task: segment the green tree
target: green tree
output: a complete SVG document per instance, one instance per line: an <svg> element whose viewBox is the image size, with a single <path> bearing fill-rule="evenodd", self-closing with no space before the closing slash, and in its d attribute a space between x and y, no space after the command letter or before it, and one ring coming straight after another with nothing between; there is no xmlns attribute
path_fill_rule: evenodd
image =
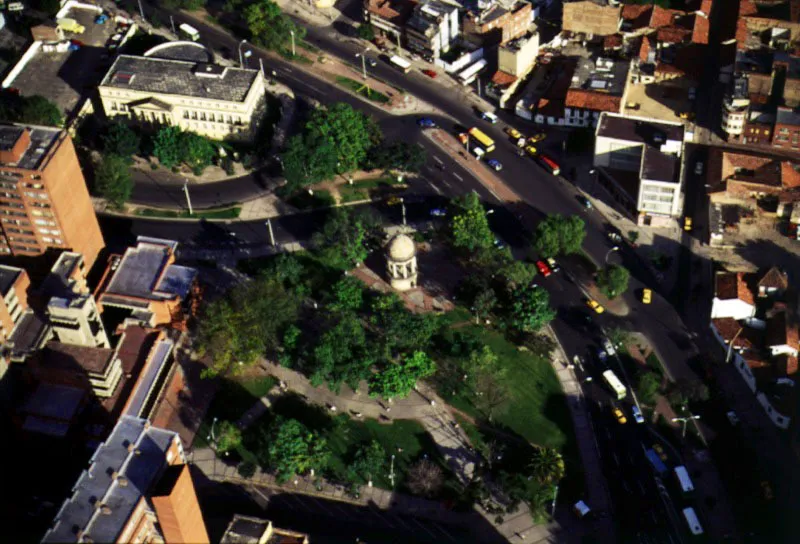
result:
<svg viewBox="0 0 800 544"><path fill-rule="evenodd" d="M124 158L130 162L133 156L139 153L141 141L141 137L126 124L121 122L114 122L109 127L106 133L102 138L104 153L116 155Z"/></svg>
<svg viewBox="0 0 800 544"><path fill-rule="evenodd" d="M635 244L637 241L639 237L639 232L635 230L632 230L628 231L628 237L631 243L631 244Z"/></svg>
<svg viewBox="0 0 800 544"><path fill-rule="evenodd" d="M273 260L269 269L265 274L273 277L282 283L286 288L295 288L304 283L306 271L304 266L294 254L282 253Z"/></svg>
<svg viewBox="0 0 800 544"><path fill-rule="evenodd" d="M64 117L62 112L57 105L46 98L38 95L27 97L23 97L21 107L19 111L19 118L15 121L36 125L44 125L61 127L64 123Z"/></svg>
<svg viewBox="0 0 800 544"><path fill-rule="evenodd" d="M418 172L426 162L427 157L424 148L413 142L399 141L390 142L384 141L368 150L367 159L365 163L365 168L370 169L394 169L411 172Z"/></svg>
<svg viewBox="0 0 800 544"><path fill-rule="evenodd" d="M182 156L181 143L182 130L176 126L166 126L159 129L153 140L153 154L165 168L171 168L178 165L181 161Z"/></svg>
<svg viewBox="0 0 800 544"><path fill-rule="evenodd" d="M234 450L240 446L242 441L242 435L241 431L233 422L227 421L222 421L216 428L215 437L216 435L215 446L217 453L224 453Z"/></svg>
<svg viewBox="0 0 800 544"><path fill-rule="evenodd" d="M262 463L276 472L276 478L279 483L285 482L295 475L302 475L313 469L319 473L327 466L330 456L330 451L324 438L313 432L300 422L294 419L278 419L262 437L259 459Z"/></svg>
<svg viewBox="0 0 800 544"><path fill-rule="evenodd" d="M616 297L627 290L630 275L628 270L621 266L612 264L601 269L597 274L597 284L599 288L608 298L612 299Z"/></svg>
<svg viewBox="0 0 800 544"><path fill-rule="evenodd" d="M343 382L355 389L359 386L360 381L369 377L374 357L369 348L366 333L362 323L354 313L344 312L332 318L327 330L321 335L313 350L310 360L311 383L316 386L326 383L331 390L337 391Z"/></svg>
<svg viewBox="0 0 800 544"><path fill-rule="evenodd" d="M359 310L363 305L364 284L356 278L351 276L346 276L338 281L332 288L331 296L332 300L331 307L336 310L353 311Z"/></svg>
<svg viewBox="0 0 800 544"><path fill-rule="evenodd" d="M656 401L656 396L660 388L660 381L657 375L652 372L643 372L638 376L637 383L637 393L642 403L653 406Z"/></svg>
<svg viewBox="0 0 800 544"><path fill-rule="evenodd" d="M432 314L416 314L409 311L395 293L389 293L374 298L370 308L370 321L376 330L380 340L383 344L383 353L385 358L393 358L397 352L414 351L425 351L429 346L433 336L438 328L438 322Z"/></svg>
<svg viewBox="0 0 800 544"><path fill-rule="evenodd" d="M565 466L564 461L560 453L553 448L540 446L536 446L528 466L531 474L539 483L548 484L556 483L564 477L565 473Z"/></svg>
<svg viewBox="0 0 800 544"><path fill-rule="evenodd" d="M310 136L296 135L288 140L286 149L282 155L284 175L287 181L287 189L292 192L307 186L312 185L331 178L336 174L337 154L335 147L332 143L322 138L314 138Z"/></svg>
<svg viewBox="0 0 800 544"><path fill-rule="evenodd" d="M348 269L365 259L368 254L364 244L366 231L360 219L349 211L342 208L334 208L321 230L312 235L312 244L321 261L333 267L341 269Z"/></svg>
<svg viewBox="0 0 800 544"><path fill-rule="evenodd" d="M134 184L131 177L127 160L117 155L105 155L97 167L95 173L95 186L99 195L106 199L113 208L122 209L125 203L130 198Z"/></svg>
<svg viewBox="0 0 800 544"><path fill-rule="evenodd" d="M633 335L627 330L620 327L614 327L608 331L608 338L615 347L626 347L633 343Z"/></svg>
<svg viewBox="0 0 800 544"><path fill-rule="evenodd" d="M507 286L513 290L516 287L531 284L537 273L537 268L532 264L517 260L511 259L501 265L497 271L499 275L503 277Z"/></svg>
<svg viewBox="0 0 800 544"><path fill-rule="evenodd" d="M476 320L486 319L497 305L497 299L494 289L486 288L478 293L474 298L472 307L476 316Z"/></svg>
<svg viewBox="0 0 800 544"><path fill-rule="evenodd" d="M360 25L357 31L357 34L359 38L369 41L375 40L375 34L373 26L370 24L365 22Z"/></svg>
<svg viewBox="0 0 800 544"><path fill-rule="evenodd" d="M189 131L180 133L179 142L179 146L180 160L188 165L198 176L206 167L210 165L216 155L216 151L213 143L208 139L195 133Z"/></svg>
<svg viewBox="0 0 800 544"><path fill-rule="evenodd" d="M473 401L475 405L485 416L490 424L499 411L507 405L510 398L508 385L500 378L501 372L479 371L476 376L473 387L474 394Z"/></svg>
<svg viewBox="0 0 800 544"><path fill-rule="evenodd" d="M415 495L426 497L432 497L436 496L442 487L444 480L444 476L442 468L429 459L421 459L415 463L409 468L407 478L407 484L410 491Z"/></svg>
<svg viewBox="0 0 800 544"><path fill-rule="evenodd" d="M283 14L278 5L270 0L259 0L250 4L244 9L243 16L246 24L252 36L253 42L260 46L277 51L286 50L290 45L293 31L295 40L304 39L306 32L305 28L297 25L287 16Z"/></svg>
<svg viewBox="0 0 800 544"><path fill-rule="evenodd" d="M374 440L367 444L363 444L359 447L349 468L349 476L352 481L358 481L371 482L384 471L387 456L383 446L378 442Z"/></svg>
<svg viewBox="0 0 800 544"><path fill-rule="evenodd" d="M373 120L346 103L336 103L328 107L317 108L313 111L305 129L309 137L313 142L322 142L326 141L332 145L337 153L336 173L343 173L356 170L365 162L368 150L375 144L380 133Z"/></svg>
<svg viewBox="0 0 800 544"><path fill-rule="evenodd" d="M223 297L206 304L198 326L197 339L197 349L201 355L210 354L211 365L202 372L205 377L220 375L254 364L266 351L277 347L284 329L296 319L300 302L276 280L269 278L259 278L233 288Z"/></svg>
<svg viewBox="0 0 800 544"><path fill-rule="evenodd" d="M400 364L391 364L386 368L372 376L369 383L369 393L371 397L380 397L385 399L406 398L418 381L433 374L436 370L436 364L423 352L416 352L406 357Z"/></svg>
<svg viewBox="0 0 800 544"><path fill-rule="evenodd" d="M450 226L451 230L453 245L457 248L473 253L480 249L487 249L492 247L494 243L494 236L489 226L487 216L477 193L471 192L454 201L456 209L452 217Z"/></svg>
<svg viewBox="0 0 800 544"><path fill-rule="evenodd" d="M573 254L579 252L586 234L584 221L578 216L565 217L559 214L551 214L539 223L536 230L534 246L538 253L545 257L554 257L560 254Z"/></svg>
<svg viewBox="0 0 800 544"><path fill-rule="evenodd" d="M512 294L512 301L510 309L509 324L515 329L524 332L537 331L549 323L555 316L555 311L549 306L549 295L544 289L528 286L524 286L514 290Z"/></svg>

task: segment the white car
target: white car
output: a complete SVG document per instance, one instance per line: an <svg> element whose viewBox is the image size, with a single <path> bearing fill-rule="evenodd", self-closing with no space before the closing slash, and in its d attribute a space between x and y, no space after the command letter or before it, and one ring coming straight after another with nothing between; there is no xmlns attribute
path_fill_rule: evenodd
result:
<svg viewBox="0 0 800 544"><path fill-rule="evenodd" d="M694 173L699 176L703 174L704 166L703 162L702 161L698 161L695 166Z"/></svg>
<svg viewBox="0 0 800 544"><path fill-rule="evenodd" d="M634 405L632 408L631 412L634 419L637 424L641 424L645 422L645 421L641 412L638 406Z"/></svg>
<svg viewBox="0 0 800 544"><path fill-rule="evenodd" d="M604 338L602 342L603 347L606 352L609 356L613 356L616 354L616 350L611 342L608 338Z"/></svg>

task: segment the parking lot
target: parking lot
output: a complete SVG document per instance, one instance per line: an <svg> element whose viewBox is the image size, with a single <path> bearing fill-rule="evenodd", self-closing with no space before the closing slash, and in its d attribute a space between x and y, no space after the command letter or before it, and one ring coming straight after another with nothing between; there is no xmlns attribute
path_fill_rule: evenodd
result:
<svg viewBox="0 0 800 544"><path fill-rule="evenodd" d="M111 39L120 34L112 18L104 24L95 24L96 12L91 10L73 9L66 15L85 27L85 31L80 34L65 31L65 37L81 44L79 50L60 52L46 52L41 48L9 86L18 89L23 96L41 95L55 103L68 118L77 113L83 102L96 88L113 59L109 52L108 45L118 42Z"/></svg>

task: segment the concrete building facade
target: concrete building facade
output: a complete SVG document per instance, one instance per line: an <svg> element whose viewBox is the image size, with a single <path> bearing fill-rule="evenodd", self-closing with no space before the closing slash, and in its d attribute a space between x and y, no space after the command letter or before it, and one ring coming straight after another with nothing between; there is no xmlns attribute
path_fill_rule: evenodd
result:
<svg viewBox="0 0 800 544"><path fill-rule="evenodd" d="M539 36L538 32L534 32L527 35L508 42L498 48L498 70L521 79L533 68L536 58L539 53Z"/></svg>
<svg viewBox="0 0 800 544"><path fill-rule="evenodd" d="M430 0L414 7L413 13L406 26L406 37L408 49L430 59L438 59L441 53L449 51L451 45L459 34L459 17L458 6L440 1Z"/></svg>
<svg viewBox="0 0 800 544"><path fill-rule="evenodd" d="M0 343L5 343L19 321L23 313L28 307L27 292L30 286L30 280L26 271L22 269L8 266L0 265L0 295L2 299L0 303Z"/></svg>
<svg viewBox="0 0 800 544"><path fill-rule="evenodd" d="M489 46L497 44L503 44L511 40L524 36L528 31L533 19L532 5L527 2L507 2L505 7L499 3L495 4L485 10L476 13L468 12L463 19L463 38L479 46Z"/></svg>
<svg viewBox="0 0 800 544"><path fill-rule="evenodd" d="M0 255L38 256L50 249L69 249L83 255L87 268L91 268L101 250L105 245L71 138L65 131L57 128L19 125L0 125Z"/></svg>
<svg viewBox="0 0 800 544"><path fill-rule="evenodd" d="M220 66L215 64L155 57L143 57L119 55L98 88L100 98L105 115L109 118L121 117L138 124L155 127L167 125L174 126L217 140L230 139L250 140L254 135L257 122L262 113L265 99L265 81L259 70Z"/></svg>

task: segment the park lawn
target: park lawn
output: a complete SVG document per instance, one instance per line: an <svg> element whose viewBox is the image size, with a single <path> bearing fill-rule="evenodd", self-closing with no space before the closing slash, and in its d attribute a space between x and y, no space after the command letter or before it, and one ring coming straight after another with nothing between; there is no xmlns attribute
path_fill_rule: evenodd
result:
<svg viewBox="0 0 800 544"><path fill-rule="evenodd" d="M476 337L482 345L488 345L498 357L506 371L502 380L508 389L509 400L502 409L498 410L493 423L503 430L512 431L531 443L561 449L566 443L572 432L572 423L561 385L549 362L539 358L527 351L520 351L500 333L473 325L458 328L459 331ZM454 396L444 393L450 404L480 421L484 417L467 397L459 395Z"/></svg>
<svg viewBox="0 0 800 544"><path fill-rule="evenodd" d="M384 176L378 178L357 180L350 184L343 184L337 187L343 203L351 202L370 199L374 196L379 196L382 189L389 189L394 186L403 185L403 182L398 180L397 176Z"/></svg>
<svg viewBox="0 0 800 544"><path fill-rule="evenodd" d="M241 212L241 207L233 207L231 208L203 211L199 211L190 214L188 211L163 210L150 208L141 208L136 210L135 215L146 217L186 218L221 219L233 219L238 218Z"/></svg>
<svg viewBox="0 0 800 544"><path fill-rule="evenodd" d="M337 84L350 90L375 102L386 104L390 101L389 97L387 95L371 89L364 83L342 76L336 76L335 81Z"/></svg>

